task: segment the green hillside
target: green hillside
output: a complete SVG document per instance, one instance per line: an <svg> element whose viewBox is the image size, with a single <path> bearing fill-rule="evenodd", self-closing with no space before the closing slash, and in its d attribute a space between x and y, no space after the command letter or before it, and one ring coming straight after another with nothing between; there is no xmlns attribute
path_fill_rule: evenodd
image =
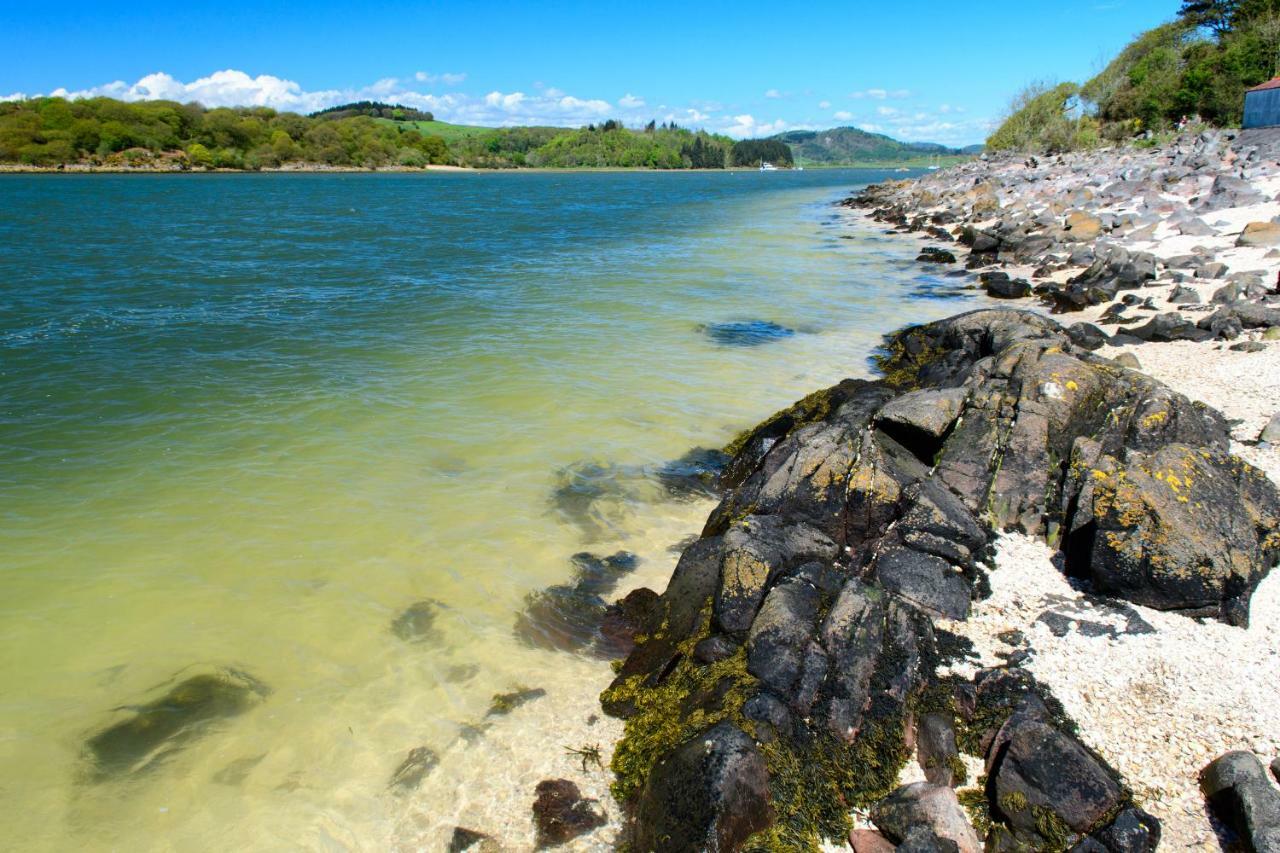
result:
<svg viewBox="0 0 1280 853"><path fill-rule="evenodd" d="M786 132L770 138L790 145L796 163L807 166L897 165L927 164L941 157L943 166L964 158L963 151L932 143L912 143L902 142L885 135L872 133L852 127L841 127L818 131L803 130Z"/></svg>

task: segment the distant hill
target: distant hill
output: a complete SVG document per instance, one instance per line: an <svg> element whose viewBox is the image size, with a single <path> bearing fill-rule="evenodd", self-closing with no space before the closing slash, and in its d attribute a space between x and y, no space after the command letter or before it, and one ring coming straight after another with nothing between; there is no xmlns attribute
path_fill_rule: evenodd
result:
<svg viewBox="0 0 1280 853"><path fill-rule="evenodd" d="M795 161L803 165L824 165L833 166L866 164L922 162L934 157L956 157L973 152L931 143L912 143L902 142L885 135L872 133L852 127L839 127L828 130L814 131L802 130L785 132L769 138L786 143L791 147Z"/></svg>
<svg viewBox="0 0 1280 853"><path fill-rule="evenodd" d="M339 105L311 113L308 117L332 119L365 116L402 121L421 121L430 122L434 118L432 113L415 109L399 104L390 104L372 101L358 101Z"/></svg>

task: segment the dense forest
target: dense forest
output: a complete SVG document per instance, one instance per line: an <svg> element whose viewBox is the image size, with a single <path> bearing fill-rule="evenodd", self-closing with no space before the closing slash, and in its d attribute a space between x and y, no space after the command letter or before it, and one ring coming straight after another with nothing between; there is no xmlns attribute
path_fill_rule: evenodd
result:
<svg viewBox="0 0 1280 853"><path fill-rule="evenodd" d="M762 162L768 162L780 166L793 166L793 156L790 147L784 142L775 138L754 140L742 140L733 144L731 154L731 165L736 167L745 166L758 166Z"/></svg>
<svg viewBox="0 0 1280 853"><path fill-rule="evenodd" d="M641 129L628 129L615 119L578 129L541 127L473 128L449 141L419 128L433 126L432 115L400 106L371 102L347 104L306 116L259 107L206 109L199 105L162 101L124 102L106 98L81 99L40 98L0 103L0 162L46 167L80 163L114 167L262 169L317 164L335 167L420 167L434 163L489 168L536 167L652 168L657 169L724 168L731 163L753 165L758 155L739 156L742 145L726 137L653 122ZM785 145L779 150L770 149L765 158L789 164L791 155Z"/></svg>
<svg viewBox="0 0 1280 853"><path fill-rule="evenodd" d="M1239 126L1242 118L1244 91L1276 75L1280 48L1280 0L1185 0L1171 22L1141 34L1092 79L1085 83L1033 84L1019 94L1010 107L1009 116L987 141L988 148L1051 152L1079 149L1138 137L1154 142L1177 127L1202 123L1217 126Z"/></svg>
<svg viewBox="0 0 1280 853"><path fill-rule="evenodd" d="M373 167L395 165L413 167L451 162L448 150L442 139L366 115L346 115L341 111L308 117L260 107L205 109L199 105L162 101L124 102L107 98L80 99L39 98L0 103L0 161L45 166L83 162L111 166L170 166L180 168L262 169L300 162L342 166Z"/></svg>
<svg viewBox="0 0 1280 853"><path fill-rule="evenodd" d="M399 121L433 121L433 114L398 104L388 104L380 102L358 101L328 108L309 114L312 118L322 116L333 118L342 118L363 115L375 118L384 118Z"/></svg>

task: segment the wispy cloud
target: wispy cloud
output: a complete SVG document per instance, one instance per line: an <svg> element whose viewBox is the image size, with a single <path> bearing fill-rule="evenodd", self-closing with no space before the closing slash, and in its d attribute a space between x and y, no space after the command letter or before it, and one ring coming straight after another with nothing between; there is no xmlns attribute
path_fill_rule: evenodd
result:
<svg viewBox="0 0 1280 853"><path fill-rule="evenodd" d="M830 101L826 100L823 100L818 103L818 109L829 109L832 105Z"/></svg>
<svg viewBox="0 0 1280 853"><path fill-rule="evenodd" d="M643 98L635 96L630 93L628 93L618 100L619 106L625 109L633 109L646 106L646 102Z"/></svg>
<svg viewBox="0 0 1280 853"><path fill-rule="evenodd" d="M768 99L780 99L786 96L776 88L771 88L764 93L764 97Z"/></svg>
<svg viewBox="0 0 1280 853"><path fill-rule="evenodd" d="M833 113L833 118L838 121L849 121L853 119L853 114L847 111L840 110Z"/></svg>
<svg viewBox="0 0 1280 853"><path fill-rule="evenodd" d="M433 74L429 72L419 71L415 73L414 78L417 82L424 82L430 84L434 84L438 83L448 86L453 86L463 83L467 78L467 73L449 73Z"/></svg>
<svg viewBox="0 0 1280 853"><path fill-rule="evenodd" d="M889 90L881 88L873 88L850 93L849 97L853 99L870 99L874 100L897 99L905 99L911 97L911 91L906 89Z"/></svg>
<svg viewBox="0 0 1280 853"><path fill-rule="evenodd" d="M793 128L781 119L770 122L761 122L748 113L734 116L719 128L722 132L737 138L769 136Z"/></svg>

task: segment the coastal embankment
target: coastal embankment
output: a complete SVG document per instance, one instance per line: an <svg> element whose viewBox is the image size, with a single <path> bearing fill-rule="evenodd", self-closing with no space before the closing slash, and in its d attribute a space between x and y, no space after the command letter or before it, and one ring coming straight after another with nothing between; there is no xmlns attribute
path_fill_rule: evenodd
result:
<svg viewBox="0 0 1280 853"><path fill-rule="evenodd" d="M858 851L897 849L1145 851L1169 847L1271 849L1280 833L1280 795L1263 767L1280 756L1280 582L1271 570L1280 558L1280 343L1280 201L1280 134L1205 132L1156 149L1126 148L1047 158L986 158L915 180L877 184L846 201L851 227L921 236L920 262L931 274L1009 301L1009 307L976 311L891 334L877 357L878 380L851 379L809 396L740 436L726 450L721 502L684 553L664 593L627 598L635 645L602 698L605 712L625 720L625 735L613 752L614 794L628 809L627 839L638 850L810 849L844 838Z"/></svg>

